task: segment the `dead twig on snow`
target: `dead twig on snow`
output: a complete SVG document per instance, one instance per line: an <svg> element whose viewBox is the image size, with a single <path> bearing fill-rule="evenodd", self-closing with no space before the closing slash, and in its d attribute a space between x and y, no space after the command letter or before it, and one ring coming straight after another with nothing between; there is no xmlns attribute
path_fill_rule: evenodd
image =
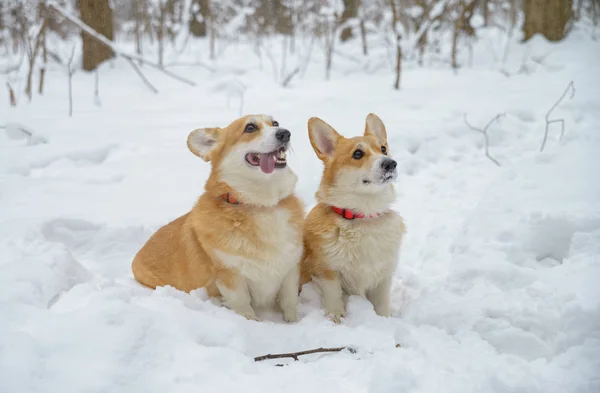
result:
<svg viewBox="0 0 600 393"><path fill-rule="evenodd" d="M292 358L296 361L299 361L298 356L306 355L311 354L318 353L339 352L345 349L349 349L352 353L356 351L352 349L347 347L338 347L336 348L321 348L291 353L271 354L255 357L254 360L256 362L271 359L288 358Z"/></svg>
<svg viewBox="0 0 600 393"><path fill-rule="evenodd" d="M485 155L495 164L500 168L501 165L497 160L490 155L489 150L489 137L487 133L488 128L495 122L500 120L501 118L505 116L505 113L500 113L490 120L483 129L475 127L468 122L466 113L463 117L465 124L471 129L475 131L481 132L484 136L485 140Z"/></svg>
<svg viewBox="0 0 600 393"><path fill-rule="evenodd" d="M561 123L561 129L560 140L562 140L564 133L565 122L563 118L558 119L554 119L550 120L550 116L552 112L563 100L569 91L570 89L571 93L570 99L573 99L576 91L574 86L574 82L572 80L567 86L563 93L560 97L550 109L547 113L545 118L546 122L544 137L540 148L540 152L543 152L548 138L550 124L557 123Z"/></svg>

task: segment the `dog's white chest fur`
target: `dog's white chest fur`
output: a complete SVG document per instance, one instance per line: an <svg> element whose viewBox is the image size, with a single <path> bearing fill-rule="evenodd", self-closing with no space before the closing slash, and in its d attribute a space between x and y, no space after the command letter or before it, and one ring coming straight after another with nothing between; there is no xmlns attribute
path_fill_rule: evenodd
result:
<svg viewBox="0 0 600 393"><path fill-rule="evenodd" d="M339 229L339 234L325 243L329 266L340 273L342 287L345 292L351 295L365 296L368 290L381 283L383 279L391 276L396 268L399 256L399 251L404 228L401 217L393 212L389 212L385 216L374 219L368 219L342 220Z"/></svg>
<svg viewBox="0 0 600 393"><path fill-rule="evenodd" d="M290 212L280 207L271 211L258 214L253 218L256 226L255 231L261 236L264 243L272 245L269 249L259 249L247 239L242 239L242 235L237 239L230 240L244 245L239 250L246 255L260 255L260 258L252 258L238 255L234 256L218 250L215 252L217 256L224 265L237 271L246 281L247 288L252 300L252 306L256 308L269 307L274 303L277 294L286 275L293 269L297 269L302 253L302 243L297 230L289 222Z"/></svg>

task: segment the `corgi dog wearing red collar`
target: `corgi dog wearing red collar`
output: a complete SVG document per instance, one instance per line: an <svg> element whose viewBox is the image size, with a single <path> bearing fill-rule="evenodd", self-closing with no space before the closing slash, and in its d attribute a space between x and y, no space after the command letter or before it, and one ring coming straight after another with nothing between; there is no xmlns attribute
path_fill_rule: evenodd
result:
<svg viewBox="0 0 600 393"><path fill-rule="evenodd" d="M320 294L324 309L334 322L339 323L345 312L345 303L349 294L366 297L372 304L377 315L390 317L390 293L393 275L397 265L400 247L405 228L402 218L389 207L396 198L392 182L397 178L396 163L390 156L385 126L379 117L374 114L368 114L364 136L345 139L320 118L311 118L308 123L309 137L315 153L324 164L324 170L320 186L316 196L318 203L307 216L304 225L304 255L301 264L301 284L312 281Z"/></svg>
<svg viewBox="0 0 600 393"><path fill-rule="evenodd" d="M205 128L192 131L187 140L188 149L203 160L212 162L211 173L205 185L205 190L191 211L159 229L147 242L134 258L132 268L135 280L151 288L169 285L186 292L205 287L210 296L221 297L224 304L237 313L249 319L256 320L256 309L278 305L286 322L296 321L299 277L299 264L302 254L302 229L304 214L302 203L293 193L298 178L287 165L286 158L291 134L270 117L263 115L249 115L236 120L224 128Z"/></svg>

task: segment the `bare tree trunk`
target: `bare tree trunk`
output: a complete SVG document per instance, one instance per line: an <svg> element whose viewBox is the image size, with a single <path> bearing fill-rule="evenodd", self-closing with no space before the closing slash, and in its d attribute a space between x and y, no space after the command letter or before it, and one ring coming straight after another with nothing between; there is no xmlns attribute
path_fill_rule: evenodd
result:
<svg viewBox="0 0 600 393"><path fill-rule="evenodd" d="M572 0L523 0L523 8L525 19L523 26L524 41L528 40L534 35L538 33L543 34L549 41L560 41L565 37L568 24L573 17L573 13L572 8L573 4Z"/></svg>
<svg viewBox="0 0 600 393"><path fill-rule="evenodd" d="M350 19L357 18L358 14L358 9L360 5L360 0L343 0L344 10L341 16L339 23L342 24L346 22ZM351 27L347 25L342 31L340 37L341 41L344 42L352 38L353 38L353 31Z"/></svg>
<svg viewBox="0 0 600 393"><path fill-rule="evenodd" d="M481 0L482 14L485 28L486 27L488 27L490 23L489 4L489 0Z"/></svg>
<svg viewBox="0 0 600 393"><path fill-rule="evenodd" d="M73 48L71 54L71 55L67 64L68 82L68 87L69 109L69 117L72 117L73 108L72 87L72 78L74 71L72 67L72 62L74 57L75 49L76 48Z"/></svg>
<svg viewBox="0 0 600 393"><path fill-rule="evenodd" d="M11 106L14 107L17 105L16 98L16 96L14 90L8 81L7 83L6 81L6 85L9 92L9 101Z"/></svg>
<svg viewBox="0 0 600 393"><path fill-rule="evenodd" d="M396 65L395 76L394 89L399 90L400 88L401 73L402 53L402 49L401 45L402 37L400 29L399 31L400 16L400 12L396 4L395 0L388 0L392 11L392 29L395 35L396 41Z"/></svg>
<svg viewBox="0 0 600 393"><path fill-rule="evenodd" d="M400 89L401 67L402 61L402 57L401 38L400 34L397 34L396 39L396 74L394 86L395 89L398 90Z"/></svg>
<svg viewBox="0 0 600 393"><path fill-rule="evenodd" d="M33 99L32 98L33 78L33 73L35 68L35 64L42 41L42 37L45 33L48 24L48 20L44 19L41 26L39 31L33 42L27 43L28 47L28 52L29 60L28 62L29 68L26 81L26 85L25 92L29 100Z"/></svg>
<svg viewBox="0 0 600 393"><path fill-rule="evenodd" d="M46 33L45 29L42 33L41 41L43 42L41 43L42 49L42 59L43 63L40 69L40 75L39 79L38 94L43 95L45 81L45 77L47 65L47 48L46 37Z"/></svg>
<svg viewBox="0 0 600 393"><path fill-rule="evenodd" d="M214 60L216 57L216 43L217 33L216 18L212 8L208 8L208 23L209 45L209 55L211 60Z"/></svg>
<svg viewBox="0 0 600 393"><path fill-rule="evenodd" d="M192 35L196 37L203 37L207 36L207 21L209 17L210 11L210 0L192 0L191 5L192 9L190 13L189 30Z"/></svg>
<svg viewBox="0 0 600 393"><path fill-rule="evenodd" d="M100 70L96 69L95 74L95 79L94 98L94 102L97 106L101 107L101 103L99 95L99 71Z"/></svg>
<svg viewBox="0 0 600 393"><path fill-rule="evenodd" d="M360 24L361 39L362 43L363 54L364 56L368 56L368 46L367 42L366 29L364 21L364 19L361 19Z"/></svg>
<svg viewBox="0 0 600 393"><path fill-rule="evenodd" d="M135 29L135 43L136 53L141 56L143 53L142 45L143 27L143 15L142 8L144 5L142 0L134 0L134 7Z"/></svg>
<svg viewBox="0 0 600 393"><path fill-rule="evenodd" d="M472 0L468 3L464 0L459 0L457 7L458 7L457 18L454 22L451 58L451 65L454 70L458 69L457 53L458 51L458 40L461 34L467 37L475 37L475 31L471 24L471 19L473 16L478 0Z"/></svg>
<svg viewBox="0 0 600 393"><path fill-rule="evenodd" d="M327 81L330 79L332 66L333 55L334 51L337 32L339 24L337 20L330 21L326 20L326 33L325 37L326 43L325 53L326 57L326 74L325 76Z"/></svg>
<svg viewBox="0 0 600 393"><path fill-rule="evenodd" d="M165 28L167 9L165 0L161 0L158 5L159 9L159 13L158 28L156 34L157 34L158 48L158 63L160 67L164 67L164 48Z"/></svg>
<svg viewBox="0 0 600 393"><path fill-rule="evenodd" d="M518 19L519 8L518 5L518 0L510 0L510 10L509 12L511 25L511 29L515 29Z"/></svg>
<svg viewBox="0 0 600 393"><path fill-rule="evenodd" d="M451 58L451 67L455 70L459 69L458 68L457 56L458 46L458 41L460 29L460 17L454 22L453 29L452 37Z"/></svg>
<svg viewBox="0 0 600 393"><path fill-rule="evenodd" d="M110 40L113 40L113 26L112 11L109 0L79 0L79 7L82 21L87 25ZM82 31L82 65L84 70L91 71L95 69L103 62L113 57L113 53L112 49L89 36L86 32Z"/></svg>

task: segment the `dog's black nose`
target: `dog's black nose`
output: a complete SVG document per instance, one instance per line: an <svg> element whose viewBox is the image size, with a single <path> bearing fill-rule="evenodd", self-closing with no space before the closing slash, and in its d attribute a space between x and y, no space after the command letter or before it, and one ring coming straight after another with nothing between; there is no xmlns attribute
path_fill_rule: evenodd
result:
<svg viewBox="0 0 600 393"><path fill-rule="evenodd" d="M381 164L382 169L383 169L386 171L392 171L396 169L397 163L395 160L391 159L385 159Z"/></svg>
<svg viewBox="0 0 600 393"><path fill-rule="evenodd" d="M284 143L289 142L291 135L290 131L289 131L286 129L279 129L276 133L276 137L279 141L284 142Z"/></svg>

